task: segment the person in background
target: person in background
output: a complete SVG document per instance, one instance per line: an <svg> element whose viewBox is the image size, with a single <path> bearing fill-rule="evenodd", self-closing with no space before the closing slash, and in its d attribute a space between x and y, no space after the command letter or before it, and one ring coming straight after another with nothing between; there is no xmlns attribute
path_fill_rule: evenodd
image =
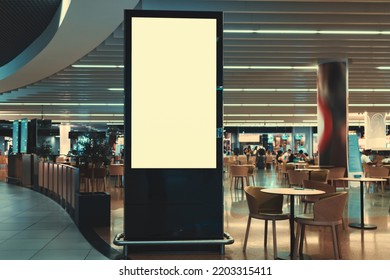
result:
<svg viewBox="0 0 390 280"><path fill-rule="evenodd" d="M286 163L290 161L289 160L291 156L292 152L291 154L291 149L289 149L278 158L282 161L280 162L282 162Z"/></svg>
<svg viewBox="0 0 390 280"><path fill-rule="evenodd" d="M265 165L265 150L263 148L259 148L256 156L256 165L260 171L260 169L264 169Z"/></svg>
<svg viewBox="0 0 390 280"><path fill-rule="evenodd" d="M257 154L258 146L255 146L252 152L252 156L256 156Z"/></svg>
<svg viewBox="0 0 390 280"><path fill-rule="evenodd" d="M361 163L365 163L369 165L373 165L374 164L371 160L370 158L371 152L371 150L369 149L365 150L363 150L361 157Z"/></svg>
<svg viewBox="0 0 390 280"><path fill-rule="evenodd" d="M282 163L283 161L282 162L282 157L283 151L282 150L278 150L276 157L276 159L278 163Z"/></svg>
<svg viewBox="0 0 390 280"><path fill-rule="evenodd" d="M292 152L291 149L288 149L289 159L288 157L288 162L294 162L295 156Z"/></svg>
<svg viewBox="0 0 390 280"><path fill-rule="evenodd" d="M309 158L307 154L303 153L303 150L299 150L297 156L297 157L299 161L303 161L308 162L309 160Z"/></svg>

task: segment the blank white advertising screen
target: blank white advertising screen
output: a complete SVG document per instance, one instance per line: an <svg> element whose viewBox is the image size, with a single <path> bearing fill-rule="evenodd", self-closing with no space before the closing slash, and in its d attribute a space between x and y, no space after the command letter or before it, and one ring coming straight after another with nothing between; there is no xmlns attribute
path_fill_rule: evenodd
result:
<svg viewBox="0 0 390 280"><path fill-rule="evenodd" d="M156 18L132 17L131 46L131 168L216 168L217 149L216 144L216 126L217 110L216 106L217 68L217 19L169 18Z"/></svg>

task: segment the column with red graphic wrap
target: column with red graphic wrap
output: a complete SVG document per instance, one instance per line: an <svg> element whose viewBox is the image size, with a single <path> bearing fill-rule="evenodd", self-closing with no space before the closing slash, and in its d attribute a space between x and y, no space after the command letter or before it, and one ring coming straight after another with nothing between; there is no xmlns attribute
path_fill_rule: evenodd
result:
<svg viewBox="0 0 390 280"><path fill-rule="evenodd" d="M317 80L318 130L318 143L319 165L331 165L337 167L347 167L347 145L348 123L348 65L346 61L326 61L328 62L319 63L318 67Z"/></svg>

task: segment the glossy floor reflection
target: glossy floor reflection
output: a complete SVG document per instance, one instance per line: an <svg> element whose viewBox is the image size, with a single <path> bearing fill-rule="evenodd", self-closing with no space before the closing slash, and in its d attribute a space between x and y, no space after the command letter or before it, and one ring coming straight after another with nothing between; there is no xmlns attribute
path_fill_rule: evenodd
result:
<svg viewBox="0 0 390 280"><path fill-rule="evenodd" d="M243 260L247 259L256 260L273 259L272 236L272 230L269 226L268 249L264 248L263 243L264 221L252 220L251 230L246 253L242 253L242 249L247 220L248 209L245 196L242 190L230 189L230 184L227 174L224 179L224 203L225 231L232 235L235 240L234 244L226 246L226 255L198 253L160 253L130 254L130 259L220 259ZM390 188L383 194L377 191L373 184L365 195L365 222L377 225L377 230L361 230L348 227L344 230L339 230L342 258L352 260L385 260L390 259L390 233L389 229L390 221L389 211L390 201ZM314 227L308 227L304 244L304 253L309 255L313 259L333 259L332 240L330 229ZM111 228L100 228L96 229L100 236L106 240L113 248L121 252L122 248L111 244L117 233L123 232L123 189L111 187L112 201L112 221ZM359 185L355 183L350 183L348 200L344 215L346 223L360 221L360 206ZM288 183L281 178L272 170L256 171L255 185L269 188L286 187ZM277 226L277 233L278 253L289 252L289 228L288 221L278 221ZM303 205L296 198L296 213L303 213ZM285 198L284 208L288 212L288 205Z"/></svg>
<svg viewBox="0 0 390 280"><path fill-rule="evenodd" d="M39 193L23 187L0 182L0 260L107 260L108 258L96 250L86 239L81 233L68 214L61 206L49 198Z"/></svg>

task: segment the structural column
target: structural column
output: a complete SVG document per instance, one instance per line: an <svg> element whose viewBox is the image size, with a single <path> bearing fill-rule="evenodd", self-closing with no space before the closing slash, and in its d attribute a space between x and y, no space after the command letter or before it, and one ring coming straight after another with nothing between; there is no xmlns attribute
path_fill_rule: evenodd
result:
<svg viewBox="0 0 390 280"><path fill-rule="evenodd" d="M71 128L70 124L62 123L61 124L59 127L60 133L60 155L67 155L70 149L70 144L69 133L71 129Z"/></svg>
<svg viewBox="0 0 390 280"><path fill-rule="evenodd" d="M318 147L320 165L330 165L340 167L347 167L347 140L348 126L347 122L348 110L348 96L347 83L348 69L346 61L328 61L322 63L320 62L318 66L317 81L318 135L319 142Z"/></svg>
<svg viewBox="0 0 390 280"><path fill-rule="evenodd" d="M369 113L365 112L365 136L366 142L365 149L377 149L386 148L386 113Z"/></svg>

